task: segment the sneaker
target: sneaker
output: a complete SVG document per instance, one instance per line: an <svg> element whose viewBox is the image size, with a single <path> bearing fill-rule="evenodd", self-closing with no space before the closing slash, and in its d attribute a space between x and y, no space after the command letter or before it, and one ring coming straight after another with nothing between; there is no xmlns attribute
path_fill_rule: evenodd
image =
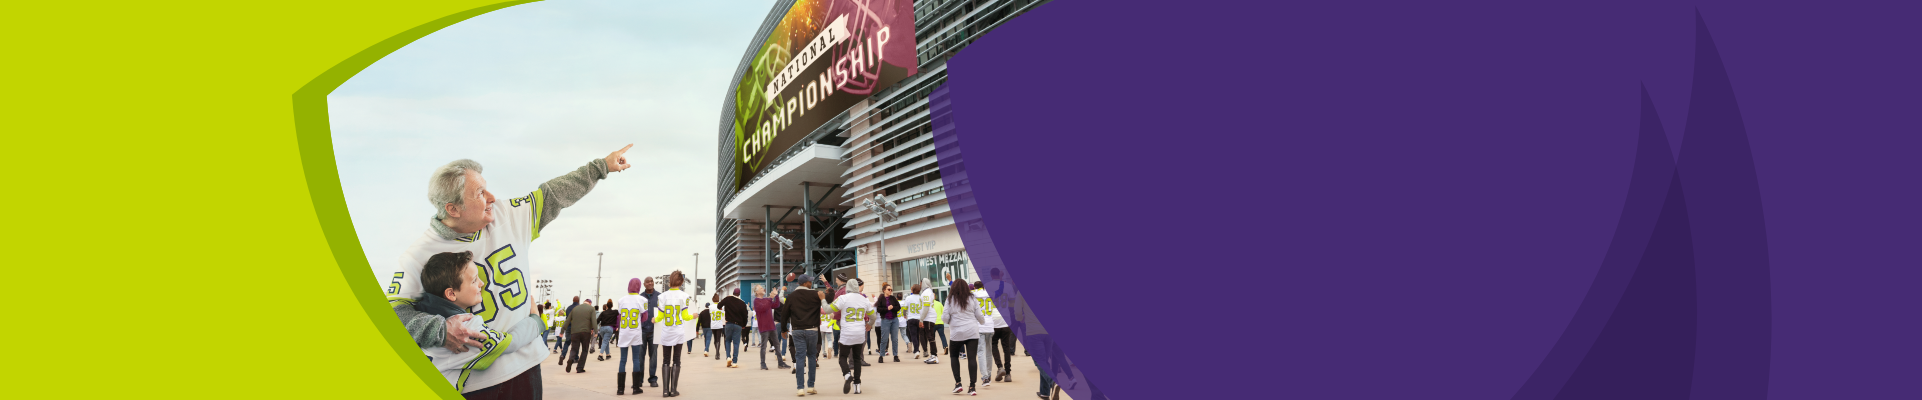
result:
<svg viewBox="0 0 1922 400"><path fill-rule="evenodd" d="M705 351L704 350L702 357L708 357L709 355L709 353Z"/></svg>
<svg viewBox="0 0 1922 400"><path fill-rule="evenodd" d="M797 397L804 397L808 394L807 393L805 389L797 389ZM1043 398L1045 399L1045 395Z"/></svg>
<svg viewBox="0 0 1922 400"><path fill-rule="evenodd" d="M852 382L851 373L844 375L843 393L846 394L850 393L852 386Z"/></svg>
<svg viewBox="0 0 1922 400"><path fill-rule="evenodd" d="M856 394L860 394L862 393L861 388L861 384L857 383L853 385L853 393Z"/></svg>
<svg viewBox="0 0 1922 400"><path fill-rule="evenodd" d="M930 358L924 361L924 363L929 364L938 364L937 358L933 357L930 357Z"/></svg>
<svg viewBox="0 0 1922 400"><path fill-rule="evenodd" d="M971 387L968 391L967 394L969 396L977 396L977 393L975 389Z"/></svg>
<svg viewBox="0 0 1922 400"><path fill-rule="evenodd" d="M810 387L807 389L807 393L811 395L814 394L818 394L818 392L815 387Z"/></svg>
<svg viewBox="0 0 1922 400"><path fill-rule="evenodd" d="M959 384L957 383L953 389L951 394L959 394L963 392L963 387Z"/></svg>

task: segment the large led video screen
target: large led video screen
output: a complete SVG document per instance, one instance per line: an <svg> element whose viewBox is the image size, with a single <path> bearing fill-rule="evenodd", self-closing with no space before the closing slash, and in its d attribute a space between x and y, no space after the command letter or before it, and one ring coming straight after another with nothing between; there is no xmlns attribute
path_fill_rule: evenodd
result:
<svg viewBox="0 0 1922 400"><path fill-rule="evenodd" d="M759 49L735 90L734 153L737 191L760 170L767 167L780 154L827 121L875 92L918 72L912 4L910 0L800 0L792 6Z"/></svg>

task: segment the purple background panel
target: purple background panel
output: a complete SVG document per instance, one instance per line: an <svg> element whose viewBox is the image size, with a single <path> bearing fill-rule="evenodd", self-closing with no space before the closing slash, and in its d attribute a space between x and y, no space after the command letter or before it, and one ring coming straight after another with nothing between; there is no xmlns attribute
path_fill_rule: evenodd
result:
<svg viewBox="0 0 1922 400"><path fill-rule="evenodd" d="M1550 356L1574 329L1590 329L1589 350L1609 349L1614 328L1645 344L1651 334L1695 352L1689 399L1917 398L1922 325L1917 316L1922 189L1917 186L1922 51L1914 3L1611 2L1607 4L1364 2L1169 6L1163 1L1058 1L1036 9L985 36L952 59L936 122L945 182L969 196L956 202L970 254L982 268L985 251L1019 289L994 294L1004 308L1020 304L1083 384L1101 389L1076 398L1159 398L1213 395L1319 398L1516 398L1539 372L1561 367L1562 387L1647 384L1622 393L1676 393L1675 373L1619 372L1666 357L1614 354L1588 362ZM1646 166L1647 113L1680 154L1670 179L1630 183ZM1630 226L1652 229L1634 263L1661 274L1643 276L1604 268ZM1598 288L1620 288L1603 315L1644 320L1622 326L1581 316ZM1721 81L1705 78L1702 39L1711 37ZM1695 343L1674 342L1678 318L1696 320ZM1705 347L1705 338L1733 338Z"/></svg>

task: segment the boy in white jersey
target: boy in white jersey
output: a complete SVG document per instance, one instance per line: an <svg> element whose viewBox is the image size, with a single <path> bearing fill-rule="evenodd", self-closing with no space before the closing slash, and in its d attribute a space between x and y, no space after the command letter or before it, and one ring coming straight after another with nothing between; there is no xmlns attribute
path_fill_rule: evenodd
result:
<svg viewBox="0 0 1922 400"><path fill-rule="evenodd" d="M872 303L862 293L862 282L858 277L847 281L849 291L835 299L831 306L836 314L835 320L839 321L841 330L849 333L841 336L837 345L842 347L839 359L841 370L844 374L844 382L843 393L860 393L862 364L866 337L862 332L874 323L875 316L872 311Z"/></svg>
<svg viewBox="0 0 1922 400"><path fill-rule="evenodd" d="M469 314L468 310L482 301L481 279L470 252L446 252L431 256L420 272L425 291L410 304L415 310L441 317ZM468 383L473 371L487 369L513 345L526 345L514 342L515 336L488 328L480 319L466 319L463 325L484 335L479 351L454 352L443 347L423 349L438 371L459 391L465 393L481 387L470 387ZM522 323L538 324L538 320L528 319Z"/></svg>
<svg viewBox="0 0 1922 400"><path fill-rule="evenodd" d="M541 335L539 324L527 324L524 332L519 322L540 319L534 313L534 295L529 275L540 272L530 267L530 244L561 212L585 196L601 178L631 167L624 155L631 145L542 184L526 196L499 200L486 187L480 164L471 160L458 160L439 167L430 175L427 197L437 212L426 222L429 228L398 256L398 268L386 288L392 308L418 346L424 349L444 347L457 354L487 336L465 328L456 321L418 311L409 304L423 292L419 271L431 255L444 252L471 251L485 291L470 318L482 321L490 328L530 340ZM475 397L530 398L539 396L541 385L538 364L548 356L536 348L520 346L501 354L489 369L470 372L467 388L483 387L465 395Z"/></svg>

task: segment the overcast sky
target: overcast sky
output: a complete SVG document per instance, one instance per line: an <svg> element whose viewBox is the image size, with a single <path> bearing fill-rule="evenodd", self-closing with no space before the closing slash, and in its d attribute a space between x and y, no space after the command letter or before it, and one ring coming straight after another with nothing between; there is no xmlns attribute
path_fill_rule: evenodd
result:
<svg viewBox="0 0 1922 400"><path fill-rule="evenodd" d="M454 159L471 158L483 164L489 187L500 200L526 195L540 184L631 143L631 169L612 175L542 232L530 252L531 279L554 280L554 297L563 301L579 292L594 295L597 253L606 253L600 286L604 299L624 294L627 278L660 275L677 268L692 273L699 252L700 278L712 279L718 120L731 75L774 1L651 1L553 0L515 6L466 20L425 37L379 60L328 96L336 158L346 199L365 253L383 291L403 249L425 231L434 209L426 199L427 178L433 169Z"/></svg>

